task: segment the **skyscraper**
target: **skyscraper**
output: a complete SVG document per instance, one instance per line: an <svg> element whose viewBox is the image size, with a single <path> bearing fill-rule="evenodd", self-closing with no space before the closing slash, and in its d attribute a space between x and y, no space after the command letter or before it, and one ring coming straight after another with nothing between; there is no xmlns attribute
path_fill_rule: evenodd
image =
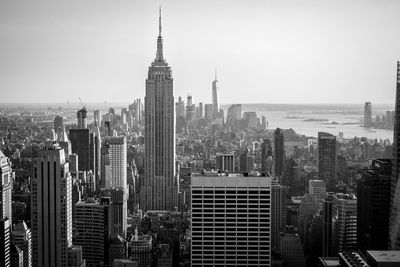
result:
<svg viewBox="0 0 400 267"><path fill-rule="evenodd" d="M284 145L284 138L283 133L280 128L277 128L274 133L274 165L275 175L278 176L282 176L284 167L285 154Z"/></svg>
<svg viewBox="0 0 400 267"><path fill-rule="evenodd" d="M217 83L218 83L217 77L217 73L215 69L215 78L213 82L212 83L212 98L213 112L214 112L213 117L215 120L218 116L219 109L218 92L218 87Z"/></svg>
<svg viewBox="0 0 400 267"><path fill-rule="evenodd" d="M32 245L33 267L46 267L59 266L64 267L68 266L68 249L72 244L72 179L69 170L69 164L66 160L64 151L56 144L46 146L44 149L38 152L38 157L34 159L33 166L33 175L31 183L32 190L31 199L32 206L31 210L32 230Z"/></svg>
<svg viewBox="0 0 400 267"><path fill-rule="evenodd" d="M161 34L161 11L160 9L159 24L159 35L157 41L157 54L148 71L148 76L146 80L145 113L145 184L141 193L145 195L147 200L142 205L142 209L147 210L151 209L158 210L171 210L177 205L177 182L175 179L175 124L174 107L173 84L172 72L163 56L163 40Z"/></svg>
<svg viewBox="0 0 400 267"><path fill-rule="evenodd" d="M191 227L192 231L191 248L191 266L270 266L271 260L271 181L271 177L253 176L246 177L236 174L231 174L227 176L192 176L192 202L191 206L192 214Z"/></svg>
<svg viewBox="0 0 400 267"><path fill-rule="evenodd" d="M12 220L12 182L13 175L11 166L11 162L0 150L0 220L5 218L9 219L11 226Z"/></svg>
<svg viewBox="0 0 400 267"><path fill-rule="evenodd" d="M365 102L364 111L364 127L368 128L372 126L372 109L371 102Z"/></svg>
<svg viewBox="0 0 400 267"><path fill-rule="evenodd" d="M93 198L89 198L84 201L76 202L75 211L75 230L76 236L74 241L74 245L80 245L82 248L82 255L89 266L103 266L107 261L106 256L107 246L107 242L110 236L110 223L111 225L110 202L111 202L109 198L103 198L100 200L96 200Z"/></svg>
<svg viewBox="0 0 400 267"><path fill-rule="evenodd" d="M332 212L333 198L333 194L328 194L328 195L323 201L323 209L322 230L322 256L327 257L334 256L332 250Z"/></svg>
<svg viewBox="0 0 400 267"><path fill-rule="evenodd" d="M355 196L351 194L350 195L338 193L333 195L332 216L332 248L334 254L348 250L353 250L357 249L357 200Z"/></svg>
<svg viewBox="0 0 400 267"><path fill-rule="evenodd" d="M286 224L286 188L279 184L277 180L272 180L271 195L271 246L272 250L280 251L280 234Z"/></svg>
<svg viewBox="0 0 400 267"><path fill-rule="evenodd" d="M392 168L390 159L374 159L371 164L371 168L360 170L362 178L358 181L357 190L357 238L358 248L362 250L365 254L367 250L387 250L388 246L390 207L390 197L391 175Z"/></svg>
<svg viewBox="0 0 400 267"><path fill-rule="evenodd" d="M318 166L319 178L327 182L327 187L330 188L335 184L336 180L336 137L328 133L322 132L318 132Z"/></svg>
<svg viewBox="0 0 400 267"><path fill-rule="evenodd" d="M105 176L105 188L120 187L125 188L127 184L127 148L126 137L112 137L106 141L106 146L108 149L108 153L110 168L110 174Z"/></svg>
<svg viewBox="0 0 400 267"><path fill-rule="evenodd" d="M396 86L395 119L394 127L393 150L391 188L391 213L390 220L389 249L397 250L400 249L400 184L399 180L400 170L400 60L397 63L397 82Z"/></svg>
<svg viewBox="0 0 400 267"><path fill-rule="evenodd" d="M272 169L273 163L272 154L272 150L271 143L269 139L264 139L262 144L261 145L261 171L263 172L267 172L272 175Z"/></svg>
<svg viewBox="0 0 400 267"><path fill-rule="evenodd" d="M79 171L89 171L90 169L90 134L89 129L71 129L70 132L70 137L72 152L78 155L78 167Z"/></svg>

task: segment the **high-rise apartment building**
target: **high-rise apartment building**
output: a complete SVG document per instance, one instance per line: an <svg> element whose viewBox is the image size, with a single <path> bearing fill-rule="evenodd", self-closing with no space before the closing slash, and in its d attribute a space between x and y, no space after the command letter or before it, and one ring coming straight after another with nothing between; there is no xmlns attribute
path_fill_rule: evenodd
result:
<svg viewBox="0 0 400 267"><path fill-rule="evenodd" d="M216 70L215 72L215 78L213 82L212 83L212 98L213 112L214 112L213 117L215 120L218 116L219 109L218 92L218 87L217 83L218 83Z"/></svg>
<svg viewBox="0 0 400 267"><path fill-rule="evenodd" d="M371 102L365 102L364 109L364 127L368 128L372 126L372 109Z"/></svg>
<svg viewBox="0 0 400 267"><path fill-rule="evenodd" d="M327 182L327 188L332 187L336 182L336 137L328 133L318 132L318 168L319 178Z"/></svg>
<svg viewBox="0 0 400 267"><path fill-rule="evenodd" d="M145 196L146 201L142 205L143 210L171 210L177 205L177 183L175 175L175 124L174 107L173 84L172 72L163 56L163 40L161 34L161 12L160 10L159 25L159 35L157 41L157 52L155 60L151 63L146 81L145 111L145 176L144 187L141 188L141 194Z"/></svg>
<svg viewBox="0 0 400 267"><path fill-rule="evenodd" d="M391 175L392 167L391 160L387 159L374 159L371 164L371 168L360 170L361 174L361 178L358 182L357 187L357 237L358 249L361 249L365 254L367 250L387 250L388 246L390 209L390 197Z"/></svg>
<svg viewBox="0 0 400 267"><path fill-rule="evenodd" d="M85 259L88 266L104 266L107 262L106 254L107 248L107 243L110 236L111 215L110 206L111 200L108 198L103 198L96 200L93 198L87 198L86 201L81 201L75 204L75 236L74 245L78 245L82 247L82 257Z"/></svg>
<svg viewBox="0 0 400 267"><path fill-rule="evenodd" d="M344 194L338 193L333 195L332 216L332 248L334 254L345 251L357 249L357 200L355 196L351 194Z"/></svg>
<svg viewBox="0 0 400 267"><path fill-rule="evenodd" d="M191 227L192 231L191 248L191 266L270 266L271 260L271 177L253 176L246 177L238 174L231 174L227 176L192 176L192 202L191 206L192 214Z"/></svg>
<svg viewBox="0 0 400 267"><path fill-rule="evenodd" d="M120 187L125 188L127 184L127 148L126 137L112 137L106 140L106 147L108 150L108 155L109 159L110 171L110 175L105 176L105 188Z"/></svg>
<svg viewBox="0 0 400 267"><path fill-rule="evenodd" d="M32 267L32 247L31 230L29 229L24 221L20 222L18 222L12 232L11 239L13 244L17 245L23 252L23 266L26 267Z"/></svg>
<svg viewBox="0 0 400 267"><path fill-rule="evenodd" d="M399 180L400 170L400 60L397 63L397 77L395 105L395 115L393 146L392 172L391 199L390 233L389 236L389 249L396 250L400 250L400 184Z"/></svg>
<svg viewBox="0 0 400 267"><path fill-rule="evenodd" d="M47 146L38 152L38 157L34 159L33 166L33 175L31 183L31 196L32 244L33 266L38 267L68 266L68 249L72 244L72 179L69 170L69 164L66 160L64 151L56 144Z"/></svg>
<svg viewBox="0 0 400 267"><path fill-rule="evenodd" d="M279 177L283 175L284 165L285 159L284 138L283 133L280 128L277 128L274 133L274 164L275 176Z"/></svg>
<svg viewBox="0 0 400 267"><path fill-rule="evenodd" d="M0 219L8 218L10 222L10 228L12 221L12 192L13 174L11 166L11 160L7 157L0 151Z"/></svg>

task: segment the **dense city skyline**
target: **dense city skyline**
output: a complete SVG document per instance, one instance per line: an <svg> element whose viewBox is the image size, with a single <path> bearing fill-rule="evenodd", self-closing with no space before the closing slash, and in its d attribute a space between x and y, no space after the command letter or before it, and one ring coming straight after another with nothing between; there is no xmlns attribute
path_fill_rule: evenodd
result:
<svg viewBox="0 0 400 267"><path fill-rule="evenodd" d="M120 102L128 98L142 98L147 64L154 59L154 35L156 31L156 17L153 12L161 3L165 16L167 61L174 66L175 96L193 95L193 102L211 102L210 92L215 67L218 71L221 104L233 103L351 103L369 101L376 103L393 103L395 76L391 71L399 54L400 39L397 33L400 19L397 15L400 3L393 1L353 1L317 2L316 1L253 1L251 6L240 2L222 1L216 3L209 1L194 2L170 1L123 1L116 4L104 1L71 1L55 4L49 1L1 1L0 6L0 51L1 64L0 89L9 91L0 102L78 102L78 96L86 102ZM192 73L196 73L195 81L188 71L188 66ZM257 77L263 77L262 84Z"/></svg>
<svg viewBox="0 0 400 267"><path fill-rule="evenodd" d="M116 107L111 100L88 105L89 101L109 92L119 97L122 79L114 83L113 78L123 78L118 69L111 64L107 75L97 72L107 63L113 62L113 52L102 54L104 43L98 46L86 46L92 49L89 54L82 50L73 55L70 54L76 47L63 54L54 63L54 69L42 76L44 62L53 56L51 52L42 61L33 60L34 49L42 41L28 43L33 49L19 57L7 56L15 68L26 55L27 67L16 75L16 82L30 83L29 76L39 82L56 82L67 88L48 92L35 89L35 94L43 99L62 97L78 97L78 108L74 102L34 104L35 97L10 88L2 96L19 94L22 99L30 98L33 103L10 104L0 103L0 267L190 267L192 266L275 266L275 267L306 267L400 266L400 61L387 71L395 75L394 111L391 104L377 104L382 98L364 99L375 94L384 94L382 89L370 89L386 78L366 74L366 70L381 67L384 56L379 54L381 61L368 57L370 64L342 65L340 58L332 62L341 68L329 70L329 79L324 80L324 87L314 94L301 87L305 84L318 85L325 78L323 73L333 66L315 50L314 58L308 58L308 69L300 67L302 63L288 65L292 72L278 77L286 58L271 63L276 73L267 73L268 65L263 63L268 53L257 56L255 68L246 68L264 38L255 39L261 42L252 42L251 31L238 33L238 42L222 43L225 57L235 53L237 45L245 47L237 58L240 64L232 64L240 75L227 75L237 82L229 94L215 68L212 84L201 90L201 95L189 90L201 86L202 72L197 70L213 53L202 55L195 52L221 44L219 41L232 34L231 30L210 37L215 43L208 44L192 31L192 38L187 43L175 43L186 36L169 32L169 22L185 21L158 6L158 36L152 31L156 56L144 68L148 71L138 95L130 88ZM243 20L240 30L261 18L259 16L266 8L285 7L285 12L303 11L311 16L300 21L296 21L297 12L290 20L298 22L292 30L300 29L303 22L313 20L314 11L319 17L339 14L333 5L318 1L272 2L254 2L251 7L222 1L214 4L210 15L202 15L210 3L190 5L198 17L209 18L220 12L222 24L230 22L232 29ZM103 23L114 19L118 21L119 9L98 0L95 4L71 1L71 5L14 5L26 9L28 17L54 11L64 14L63 20L74 14L68 23L62 23L59 16L50 16L53 22L70 34L84 29L93 43L97 39L85 28L89 21L98 27L96 17ZM96 76L99 87L94 92L78 88L83 80L76 80L72 74L68 82L60 83L59 70L64 68L63 56L71 63L84 54L90 56L102 55L95 67L82 62L80 68L73 69L90 83ZM299 87L292 95L283 89L255 92L250 88L255 83L267 88L272 76ZM319 104L262 104L262 99L269 96L273 100L285 94L285 101L311 99ZM359 104L324 104L321 97L355 99ZM353 43L342 43L344 49L355 59L370 48L373 41L357 52L351 52ZM343 85L362 76L363 83L356 84L365 91L343 90ZM45 23L39 28L45 31L47 46L39 47L45 52L54 40ZM175 72L175 57L186 61L187 78L182 71ZM183 76L191 87L185 87L186 96L176 86L175 80ZM239 102L250 101L255 96L258 104L224 104L239 96ZM8 76L13 69L0 68L0 82L13 76ZM309 71L315 68L316 58L327 65L307 77ZM32 62L39 62L38 72L24 73ZM367 10L374 7L374 14L381 9L371 1L362 6ZM233 21L226 20L231 14L228 12L243 7ZM140 48L141 55L149 51L139 45L130 48L134 52L128 62ZM12 24L3 23L0 12L0 29L12 28ZM135 2L128 5L123 15L130 13L128 6L146 7ZM339 35L353 29L354 23L349 23ZM347 4L343 13L350 14L354 4ZM102 82L109 79L112 89L104 89ZM202 30L211 25L209 20L201 21ZM327 29L318 36L337 35ZM171 3L171 8L183 7L186 3ZM306 27L315 31L315 26L322 30L324 23ZM284 25L277 26L276 31L285 35ZM190 48L190 59L180 45ZM131 63L120 66L127 74ZM311 54L301 50L301 59ZM337 28L346 24L345 20L337 23ZM395 63L397 56L391 55L390 62ZM191 22L178 29L191 28ZM130 73L135 80L140 72ZM345 72L349 79L339 80ZM113 72L121 76L105 77ZM134 36L146 43L139 33ZM127 20L125 30L134 20ZM20 28L37 26L19 24ZM81 14L89 20L80 21ZM251 18L240 15L253 13ZM194 41L198 50L189 45ZM354 14L352 22L361 16ZM85 76L89 69L93 77ZM176 48L164 49L171 44ZM96 28L101 35L103 28Z"/></svg>

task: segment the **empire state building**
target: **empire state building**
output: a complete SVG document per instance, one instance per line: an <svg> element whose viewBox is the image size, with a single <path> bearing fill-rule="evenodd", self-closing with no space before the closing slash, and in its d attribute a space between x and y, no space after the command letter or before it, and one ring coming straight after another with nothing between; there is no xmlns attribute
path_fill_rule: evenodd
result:
<svg viewBox="0 0 400 267"><path fill-rule="evenodd" d="M143 210L173 210L177 203L177 181L175 177L175 132L173 83L172 72L164 58L163 53L163 39L161 35L161 10L160 8L159 23L159 35L157 39L157 50L156 57L149 68L146 83L145 108L145 177L144 186L141 190L141 205Z"/></svg>

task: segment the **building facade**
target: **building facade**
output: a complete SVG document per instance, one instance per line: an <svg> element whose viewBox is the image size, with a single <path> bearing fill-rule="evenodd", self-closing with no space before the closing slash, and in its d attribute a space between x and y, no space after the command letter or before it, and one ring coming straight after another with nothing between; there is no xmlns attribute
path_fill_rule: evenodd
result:
<svg viewBox="0 0 400 267"><path fill-rule="evenodd" d="M271 258L271 189L271 178L258 176L245 177L238 174L231 174L227 176L192 176L192 215L191 266L270 266Z"/></svg>
<svg viewBox="0 0 400 267"><path fill-rule="evenodd" d="M31 200L32 206L31 210L32 230L32 244L33 266L38 267L51 267L53 266L68 267L68 249L72 244L72 179L69 170L69 164L66 160L64 150L56 145L47 145L43 150L39 151L39 156L33 160L33 175L31 183L32 190L31 195Z"/></svg>

